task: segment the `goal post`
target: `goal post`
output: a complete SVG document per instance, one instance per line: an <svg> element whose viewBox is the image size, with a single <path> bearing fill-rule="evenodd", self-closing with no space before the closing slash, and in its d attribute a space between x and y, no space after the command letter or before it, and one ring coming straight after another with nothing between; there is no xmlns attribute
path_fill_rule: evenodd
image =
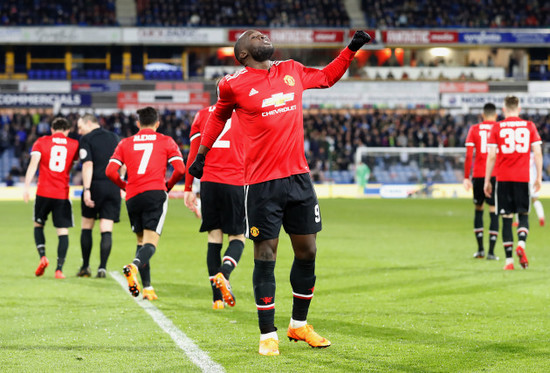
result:
<svg viewBox="0 0 550 373"><path fill-rule="evenodd" d="M356 183L360 188L364 187L364 194L377 194L383 197L413 197L418 196L433 197L434 185L447 184L454 184L455 188L448 193L448 197L455 196L461 192L455 186L462 183L464 172L465 148L461 147L446 148L440 147L435 148L419 147L359 147L355 154L355 170L368 169L366 182L356 177Z"/></svg>

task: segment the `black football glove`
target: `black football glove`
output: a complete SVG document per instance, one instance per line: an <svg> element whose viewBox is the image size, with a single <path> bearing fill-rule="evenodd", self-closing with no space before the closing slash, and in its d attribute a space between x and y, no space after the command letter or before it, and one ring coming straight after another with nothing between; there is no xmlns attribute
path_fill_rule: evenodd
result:
<svg viewBox="0 0 550 373"><path fill-rule="evenodd" d="M369 43L372 39L370 35L364 31L360 30L361 31L356 31L351 41L348 46L348 48L352 51L356 52L365 44Z"/></svg>
<svg viewBox="0 0 550 373"><path fill-rule="evenodd" d="M191 175L198 179L201 179L203 174L203 170L205 161L205 155L203 154L198 153L194 161L189 168L188 171Z"/></svg>

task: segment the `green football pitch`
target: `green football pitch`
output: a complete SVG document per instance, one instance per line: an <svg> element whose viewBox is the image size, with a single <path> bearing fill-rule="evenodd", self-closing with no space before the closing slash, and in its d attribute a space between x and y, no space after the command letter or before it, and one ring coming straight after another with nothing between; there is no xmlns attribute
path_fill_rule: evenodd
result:
<svg viewBox="0 0 550 373"><path fill-rule="evenodd" d="M239 266L232 274L231 281L237 300L237 307L216 311L211 310L211 293L206 270L206 234L197 234L199 223L180 200L172 200L160 244L151 263L153 284L159 296L154 305L216 363L229 372L351 372L355 371L396 372L550 372L550 258L549 227L539 227L533 212L527 246L530 268L522 271L516 259L516 271L503 271L503 251L500 238L495 252L502 258L499 262L472 259L476 247L472 229L473 207L470 200L333 200L321 200L324 230L318 235L317 284L308 320L320 334L332 341L329 349L312 349L304 343L290 343L286 336L292 301L289 279L292 253L286 234L281 236L277 266L276 324L279 328L280 357L264 357L257 354L259 335L252 286L252 245L248 241ZM45 229L50 266L42 278L33 276L38 261L32 234L32 205L21 202L0 202L1 219L0 271L0 372L71 372L128 371L189 372L201 370L110 275L105 279L75 277L81 262L79 240L79 203L74 204L76 227L70 230L70 245L65 270L66 280L54 280L57 239L50 218ZM121 273L121 268L133 258L135 241L123 208L121 223L115 226L112 252L107 271ZM99 260L99 234L96 230L91 260L94 276ZM550 214L549 200L543 202Z"/></svg>

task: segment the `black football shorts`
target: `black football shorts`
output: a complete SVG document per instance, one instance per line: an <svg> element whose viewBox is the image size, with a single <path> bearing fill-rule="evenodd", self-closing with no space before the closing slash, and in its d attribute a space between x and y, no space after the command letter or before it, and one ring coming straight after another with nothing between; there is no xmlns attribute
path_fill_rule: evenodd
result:
<svg viewBox="0 0 550 373"><path fill-rule="evenodd" d="M59 228L68 228L73 227L74 221L72 211L72 205L70 199L57 199L39 196L37 194L34 206L34 221L39 224L44 225L50 212L52 213L52 218L54 227Z"/></svg>
<svg viewBox="0 0 550 373"><path fill-rule="evenodd" d="M201 182L200 192L201 200L202 223L200 229L201 232L210 231L216 229L221 229L224 234L235 235L240 235L245 233L244 198L244 187L213 182Z"/></svg>
<svg viewBox="0 0 550 373"><path fill-rule="evenodd" d="M492 190L491 197L487 198L484 193L484 182L485 178L472 178L473 196L473 201L475 205L480 205L486 202L490 206L495 206L495 191L496 179L495 177L491 177Z"/></svg>
<svg viewBox="0 0 550 373"><path fill-rule="evenodd" d="M255 241L259 241L277 238L282 224L287 234L313 234L319 232L322 228L321 216L317 197L309 174L306 173L246 186L245 191L246 236Z"/></svg>
<svg viewBox="0 0 550 373"><path fill-rule="evenodd" d="M108 219L119 223L120 217L121 200L120 193L120 189L116 185L109 181L105 181L103 182L93 182L91 188L91 197L95 204L95 207L91 208L85 205L82 196L81 209L82 217L93 219Z"/></svg>
<svg viewBox="0 0 550 373"><path fill-rule="evenodd" d="M168 207L168 195L165 191L159 190L154 190L141 193L133 197L126 201L127 209L130 222L133 232L138 233L142 232L145 229L154 231L160 235L162 231Z"/></svg>
<svg viewBox="0 0 550 373"><path fill-rule="evenodd" d="M495 208L497 213L501 215L516 213L528 213L530 210L530 197L529 182L523 182L497 181L496 186L496 199Z"/></svg>

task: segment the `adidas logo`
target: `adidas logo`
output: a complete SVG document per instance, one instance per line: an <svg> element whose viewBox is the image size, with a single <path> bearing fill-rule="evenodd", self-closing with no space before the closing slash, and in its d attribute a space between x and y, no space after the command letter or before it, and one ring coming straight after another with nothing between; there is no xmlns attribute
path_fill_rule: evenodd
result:
<svg viewBox="0 0 550 373"><path fill-rule="evenodd" d="M249 96L252 96L259 93L258 91L253 88L252 88L249 93Z"/></svg>

